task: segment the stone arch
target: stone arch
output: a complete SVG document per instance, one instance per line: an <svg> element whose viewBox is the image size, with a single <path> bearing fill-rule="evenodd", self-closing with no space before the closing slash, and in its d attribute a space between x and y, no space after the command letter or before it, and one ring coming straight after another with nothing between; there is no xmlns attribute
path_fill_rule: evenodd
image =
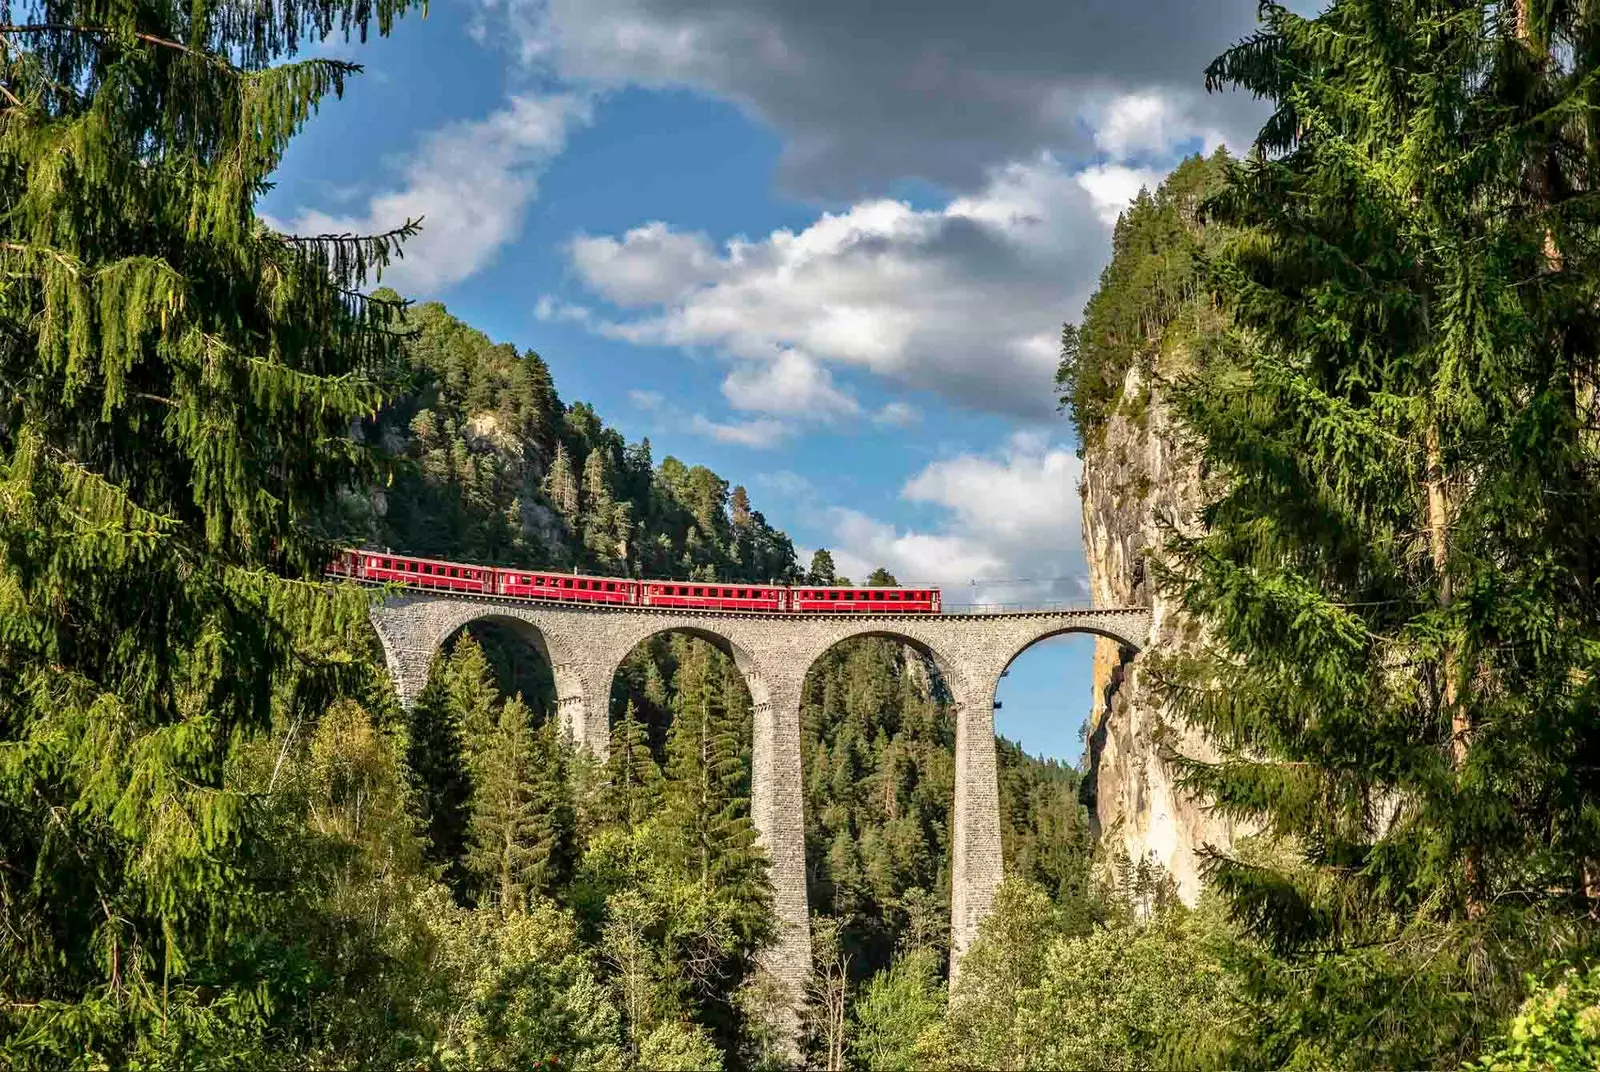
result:
<svg viewBox="0 0 1600 1072"><path fill-rule="evenodd" d="M871 638L893 640L915 650L938 673L949 693L950 703L960 704L968 682L961 666L947 656L936 643L925 636L919 635L919 631L899 624L871 623L863 622L849 624L859 627L841 629L828 634L823 644L809 655L799 673L800 682L804 681L822 658L842 644L856 639Z"/></svg>
<svg viewBox="0 0 1600 1072"><path fill-rule="evenodd" d="M433 658L450 637L475 622L489 620L508 627L549 664L556 688L556 716L566 732L580 743L588 743L589 712L594 706L593 687L574 651L572 641L559 626L559 620L534 608L493 602L408 594L386 600L371 613L388 668L403 706L410 707L424 689Z"/></svg>
<svg viewBox="0 0 1600 1072"><path fill-rule="evenodd" d="M571 658L567 639L533 616L502 605L484 604L474 606L478 613L466 616L456 628L439 639L438 646L442 647L456 633L485 622L505 628L541 659L550 670L555 688L553 716L569 735L574 721L574 712L585 711L590 703L583 677Z"/></svg>
<svg viewBox="0 0 1600 1072"><path fill-rule="evenodd" d="M625 658L638 647L661 635L676 633L704 641L732 660L750 696L753 710L758 713L771 703L770 687L761 663L749 646L733 635L731 631L720 631L702 624L675 621L663 623L646 620L646 627L627 637L618 651L613 652L603 676L606 684L604 703L609 718L610 697L616 674Z"/></svg>
<svg viewBox="0 0 1600 1072"><path fill-rule="evenodd" d="M1062 624L1053 624L1041 630L1032 631L1018 642L1014 642L1000 667L1002 671L1009 668L1023 653L1039 643L1058 636L1077 634L1090 635L1116 643L1122 651L1124 662L1139 652L1143 645L1129 638L1125 633L1107 625L1102 625L1091 622L1069 622Z"/></svg>
<svg viewBox="0 0 1600 1072"><path fill-rule="evenodd" d="M769 622L730 617L644 616L636 618L605 657L605 669L596 676L606 685L608 714L610 689L623 659L640 645L661 634L679 633L705 641L732 660L750 696L752 710L750 780L750 810L758 842L766 854L778 932L773 943L757 957L762 970L778 985L781 996L775 1011L779 1036L792 1049L799 1037L811 960L808 907L805 887L803 821L799 769L798 692L779 647L774 646Z"/></svg>

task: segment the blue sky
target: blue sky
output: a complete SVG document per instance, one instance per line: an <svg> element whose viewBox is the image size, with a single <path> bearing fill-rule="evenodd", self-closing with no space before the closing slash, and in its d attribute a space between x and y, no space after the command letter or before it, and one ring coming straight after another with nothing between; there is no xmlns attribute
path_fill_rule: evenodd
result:
<svg viewBox="0 0 1600 1072"><path fill-rule="evenodd" d="M1106 260L1116 211L1187 152L1246 141L1258 114L1251 102L1202 92L1203 64L1252 27L1254 0L1003 0L989 4L852 5L826 0L448 0L365 46L329 40L319 49L367 67L292 146L262 209L286 231L381 231L422 215L425 229L385 281L418 300L437 300L494 338L542 353L565 400L588 400L622 433L748 486L755 506L808 553L824 545L851 576L885 564L904 582L940 583L949 602L1077 600L1085 593L1075 446L1050 389L1061 323L1076 318ZM1032 751L1077 760L1089 691L1089 640L1066 637L1029 650L1002 683L999 728Z"/></svg>

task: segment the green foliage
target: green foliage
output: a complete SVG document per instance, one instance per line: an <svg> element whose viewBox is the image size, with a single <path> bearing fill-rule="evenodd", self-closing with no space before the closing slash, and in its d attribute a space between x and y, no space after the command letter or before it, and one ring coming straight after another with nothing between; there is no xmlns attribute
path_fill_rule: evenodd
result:
<svg viewBox="0 0 1600 1072"><path fill-rule="evenodd" d="M538 900L527 910L515 909L504 913L464 910L437 890L419 906L431 949L427 966L443 1032L434 1040L430 1059L447 1068L569 1067L605 1069L625 1068L616 1011L591 964L571 916L547 902Z"/></svg>
<svg viewBox="0 0 1600 1072"><path fill-rule="evenodd" d="M1214 644L1161 672L1177 711L1219 747L1216 763L1175 758L1185 788L1206 798L1217 816L1258 825L1288 850L1274 859L1217 856L1208 877L1258 943L1237 955L1253 1013L1219 1029L1233 1047L1225 1062L1250 1065L1443 1066L1465 1059L1522 998L1523 975L1555 951L1592 947L1600 800L1600 675L1596 439L1596 263L1595 11L1584 5L1335 2L1312 20L1264 4L1264 29L1213 63L1208 82L1265 96L1274 110L1248 163L1227 166L1228 184L1211 205L1228 238L1207 272L1224 320L1174 396L1210 476L1201 532L1173 536L1160 579Z"/></svg>
<svg viewBox="0 0 1600 1072"><path fill-rule="evenodd" d="M639 1067L662 1072L721 1072L724 1066L721 1052L703 1029L696 1025L675 1022L660 1025L644 1039L639 1052Z"/></svg>
<svg viewBox="0 0 1600 1072"><path fill-rule="evenodd" d="M1037 884L1046 890L1060 911L1079 928L1086 928L1101 912L1091 887L1090 873L1094 850L1086 809L1080 799L1081 775L1075 768L1058 760L1042 760L1026 755L1019 746L1002 737L997 739L1002 845L1005 874Z"/></svg>
<svg viewBox="0 0 1600 1072"><path fill-rule="evenodd" d="M356 691L365 663L346 641L365 613L362 599L314 585L330 550L317 523L338 488L373 478L378 466L346 433L381 404L395 344L393 307L354 296L369 271L385 264L411 226L378 238L294 239L269 231L252 206L300 125L359 68L325 57L291 62L306 35L386 33L407 4L324 1L276 7L227 2L106 6L68 2L8 4L0 77L0 573L0 963L0 1064L249 1063L267 1046L304 1038L295 1008L308 997L303 946L284 937L286 902L253 861L263 811L228 776L239 750L280 724L310 725L335 697Z"/></svg>
<svg viewBox="0 0 1600 1072"><path fill-rule="evenodd" d="M1175 904L1151 915L1120 914L1084 933L1036 886L1009 878L997 895L995 907L965 959L945 1020L923 1031L914 1048L920 1067L964 1069L1086 1068L1135 1069L1194 1067L1194 1051L1173 1049L1171 1041L1195 1025L1234 1014L1233 985L1213 947L1229 936L1215 909L1190 914Z"/></svg>
<svg viewBox="0 0 1600 1072"><path fill-rule="evenodd" d="M1474 1072L1593 1072L1600 1067L1600 968L1583 972L1569 968L1551 985L1532 978L1528 979L1530 993L1502 1036L1491 1041L1479 1057L1463 1067Z"/></svg>
<svg viewBox="0 0 1600 1072"><path fill-rule="evenodd" d="M818 548L813 554L810 565L804 579L806 584L825 586L830 586L838 583L835 570L835 566L831 553L824 548Z"/></svg>
<svg viewBox="0 0 1600 1072"><path fill-rule="evenodd" d="M626 703L624 715L612 728L611 751L606 764L606 779L611 791L608 797L607 808L612 821L631 827L640 825L658 813L662 802L662 773L650 749L647 728L637 718L632 700Z"/></svg>
<svg viewBox="0 0 1600 1072"><path fill-rule="evenodd" d="M1214 324L1203 282L1204 263L1224 240L1225 230L1206 223L1200 206L1222 186L1230 159L1220 147L1209 159L1196 156L1183 161L1152 193L1144 189L1119 218L1113 233L1112 256L1078 324L1063 325L1060 365L1056 377L1060 406L1070 410L1081 447L1093 444L1122 396L1128 371L1138 366L1148 383L1156 374L1161 356L1197 331L1207 330ZM1128 416L1138 421L1149 395L1141 392Z"/></svg>
<svg viewBox="0 0 1600 1072"><path fill-rule="evenodd" d="M469 846L463 865L478 881L480 904L495 903L504 911L523 909L534 896L550 892L569 875L572 862L575 818L573 801L565 783L562 752L552 720L536 730L520 698L514 698L501 705L496 729L470 755L473 788Z"/></svg>
<svg viewBox="0 0 1600 1072"><path fill-rule="evenodd" d="M488 727L497 721L493 708L496 697L482 650L468 634L463 634L452 648L435 656L426 685L409 713L407 768L412 775L419 816L425 827L429 859L442 867L451 886L464 891L468 879L460 864L467 844L472 786L467 756L470 747L464 727L470 716L481 741Z"/></svg>
<svg viewBox="0 0 1600 1072"><path fill-rule="evenodd" d="M679 839L687 872L701 882L733 893L753 905L760 904L765 888L764 859L755 848L755 834L750 812L748 759L752 732L752 710L747 691L732 661L703 641L684 638L672 684L674 715L667 741L664 791L665 821Z"/></svg>
<svg viewBox="0 0 1600 1072"><path fill-rule="evenodd" d="M813 910L844 921L842 940L860 978L887 964L906 921L901 899L912 889L935 892L938 912L948 924L948 830L954 791L954 723L926 663L914 652L891 640L867 638L839 644L821 657L807 676L802 695L802 765L806 780L804 805L809 893Z"/></svg>
<svg viewBox="0 0 1600 1072"><path fill-rule="evenodd" d="M939 955L934 948L913 948L866 982L853 1007L852 1058L868 1072L916 1072L924 1066L917 1050L918 1040L942 1020L947 1007Z"/></svg>

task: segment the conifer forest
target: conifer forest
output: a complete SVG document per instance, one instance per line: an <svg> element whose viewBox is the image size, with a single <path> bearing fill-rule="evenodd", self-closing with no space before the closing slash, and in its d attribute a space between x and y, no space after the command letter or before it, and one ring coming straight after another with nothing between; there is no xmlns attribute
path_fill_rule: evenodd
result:
<svg viewBox="0 0 1600 1072"><path fill-rule="evenodd" d="M1600 6L1585 0L1332 0L1314 17L1262 2L1258 29L1194 75L1208 91L1259 99L1268 115L1254 142L1193 155L1121 212L1107 266L1084 309L1065 308L1056 399L1084 455L1159 408L1195 457L1201 500L1193 517L1170 517L1141 574L1183 613L1185 642L1148 661L1165 722L1205 738L1203 753L1157 739L1162 770L1241 837L1202 848L1204 891L1182 898L1170 874L1094 829L1089 770L998 741L1004 885L950 984L955 717L933 662L891 636L841 642L808 671L801 700L804 830L813 963L797 1040L759 963L777 928L751 801L753 700L734 661L703 638L664 632L634 648L611 685L609 756L574 747L558 729L553 669L520 636L488 620L463 628L437 653L420 699L401 705L368 617L374 590L326 579L341 547L616 577L849 585L826 549L804 557L740 481L629 440L588 403L562 397L546 361L382 282L427 221L397 219L386 234L286 234L258 208L291 141L363 73L316 42L364 43L426 13L406 0L0 0L0 1065L6 1068L759 1069L1600 1069ZM898 585L885 567L858 583Z"/></svg>

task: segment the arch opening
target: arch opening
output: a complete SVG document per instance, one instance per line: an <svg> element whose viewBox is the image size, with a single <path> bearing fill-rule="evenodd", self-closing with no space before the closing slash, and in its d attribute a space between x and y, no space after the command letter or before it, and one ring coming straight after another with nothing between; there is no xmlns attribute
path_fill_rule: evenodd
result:
<svg viewBox="0 0 1600 1072"><path fill-rule="evenodd" d="M657 764L666 763L672 724L687 704L701 704L700 710L689 713L721 715L725 711L736 723L747 782L755 710L768 701L767 690L755 660L747 651L715 631L686 627L656 631L637 642L619 662L610 676L607 712L614 741L629 717L638 722Z"/></svg>
<svg viewBox="0 0 1600 1072"><path fill-rule="evenodd" d="M850 958L851 972L861 980L888 966L895 956L911 950L934 959L942 972L949 955L955 786L956 706L950 673L940 655L923 640L892 631L864 630L831 644L807 668L800 694L806 881L811 912L843 921L837 938Z"/></svg>
<svg viewBox="0 0 1600 1072"><path fill-rule="evenodd" d="M638 641L620 660L609 681L610 755L596 773L598 784L588 821L634 838L630 856L667 881L636 889L632 880L608 890L603 877L589 895L635 894L650 899L653 889L713 891L697 910L725 935L714 950L701 950L702 964L685 984L732 1049L743 1013L735 996L751 971L770 902L767 857L757 845L753 764L755 722L768 697L760 674L750 654L720 634L693 628L674 628L653 633ZM683 909L671 895L663 902L651 902L658 919Z"/></svg>
<svg viewBox="0 0 1600 1072"><path fill-rule="evenodd" d="M570 825L561 812L539 817L549 835L540 879L497 884L488 877L483 832L474 825L486 815L482 796L515 784L514 793L532 792L527 785L558 785L561 777L556 751L557 672L544 636L532 623L492 613L456 623L433 649L423 682L407 712L407 764L415 780L418 804L424 824L424 853L438 867L459 904L473 904L508 896L505 889L515 885L519 901L545 881L553 882L569 863L574 848ZM486 765L485 756L495 756L495 763Z"/></svg>
<svg viewBox="0 0 1600 1072"><path fill-rule="evenodd" d="M1043 888L1067 915L1086 925L1097 912L1091 880L1096 832L1092 825L1089 768L1090 738L1103 716L1104 677L1120 666L1131 651L1119 640L1089 629L1058 630L1033 639L1013 655L995 686L995 717L1003 857L1007 875L1024 878Z"/></svg>
<svg viewBox="0 0 1600 1072"><path fill-rule="evenodd" d="M467 637L482 650L496 691L503 700L520 696L537 723L541 725L555 714L559 695L556 666L543 633L532 623L507 615L486 615L467 622L454 631L440 646L440 654L448 659Z"/></svg>

